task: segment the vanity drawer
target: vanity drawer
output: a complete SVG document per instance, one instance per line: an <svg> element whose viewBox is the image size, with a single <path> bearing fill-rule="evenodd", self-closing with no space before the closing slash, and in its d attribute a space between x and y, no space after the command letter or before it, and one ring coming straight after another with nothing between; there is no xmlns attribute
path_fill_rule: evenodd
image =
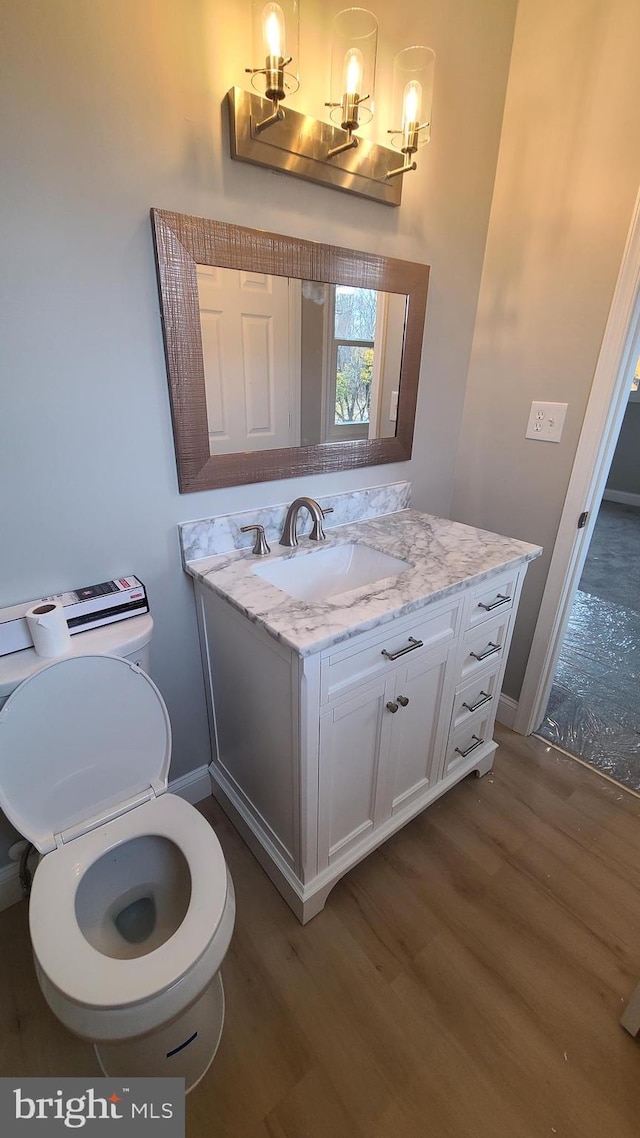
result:
<svg viewBox="0 0 640 1138"><path fill-rule="evenodd" d="M386 624L383 633L354 638L347 646L329 650L321 663L321 703L324 704L361 683L387 674L397 662L402 663L412 660L436 646L453 640L457 633L460 604L456 602L427 616L423 611L416 613L414 618Z"/></svg>
<svg viewBox="0 0 640 1138"><path fill-rule="evenodd" d="M452 730L456 731L467 723L473 715L482 711L485 716L493 715L499 693L497 685L501 664L497 662L488 672L484 672L459 688L456 692L451 724Z"/></svg>
<svg viewBox="0 0 640 1138"><path fill-rule="evenodd" d="M498 615L508 612L512 609L516 592L518 580L518 573L514 571L511 573L484 583L473 592L469 600L469 607L466 628L470 629Z"/></svg>
<svg viewBox="0 0 640 1138"><path fill-rule="evenodd" d="M462 642L460 669L458 682L463 683L473 677L481 671L487 670L494 665L501 666L509 631L510 614L486 623L466 633Z"/></svg>
<svg viewBox="0 0 640 1138"><path fill-rule="evenodd" d="M442 778L446 777L452 774L458 769L468 764L476 752L480 752L485 744L492 742L491 732L489 726L492 714L488 713L484 715L478 715L451 734L446 754Z"/></svg>

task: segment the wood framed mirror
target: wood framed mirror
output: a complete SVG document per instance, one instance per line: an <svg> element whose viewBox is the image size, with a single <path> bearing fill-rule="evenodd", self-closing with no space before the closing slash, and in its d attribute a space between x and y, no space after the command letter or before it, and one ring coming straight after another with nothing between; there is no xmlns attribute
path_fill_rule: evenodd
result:
<svg viewBox="0 0 640 1138"><path fill-rule="evenodd" d="M411 455L429 274L428 266L152 208L151 213L180 493L407 460Z"/></svg>

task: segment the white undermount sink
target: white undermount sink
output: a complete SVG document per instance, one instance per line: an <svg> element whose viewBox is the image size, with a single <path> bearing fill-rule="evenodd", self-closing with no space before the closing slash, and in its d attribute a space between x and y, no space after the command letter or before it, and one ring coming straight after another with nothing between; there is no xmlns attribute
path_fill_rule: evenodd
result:
<svg viewBox="0 0 640 1138"><path fill-rule="evenodd" d="M295 599L309 601L322 600L358 587L397 576L410 566L409 562L361 544L351 543L319 549L303 555L284 558L253 566L253 572Z"/></svg>

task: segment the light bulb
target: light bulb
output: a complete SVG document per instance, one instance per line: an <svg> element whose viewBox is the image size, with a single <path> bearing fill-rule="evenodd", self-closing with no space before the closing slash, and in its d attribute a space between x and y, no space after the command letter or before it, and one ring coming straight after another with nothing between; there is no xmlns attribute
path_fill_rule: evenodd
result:
<svg viewBox="0 0 640 1138"><path fill-rule="evenodd" d="M285 53L285 24L283 11L277 3L270 3L264 6L262 14L263 32L266 56L282 58Z"/></svg>
<svg viewBox="0 0 640 1138"><path fill-rule="evenodd" d="M422 93L422 88L420 83L416 80L412 80L406 84L403 94L403 127L411 123L419 122L421 109Z"/></svg>
<svg viewBox="0 0 640 1138"><path fill-rule="evenodd" d="M362 52L356 48L351 48L345 55L344 75L345 93L349 95L356 95L361 91L364 63Z"/></svg>

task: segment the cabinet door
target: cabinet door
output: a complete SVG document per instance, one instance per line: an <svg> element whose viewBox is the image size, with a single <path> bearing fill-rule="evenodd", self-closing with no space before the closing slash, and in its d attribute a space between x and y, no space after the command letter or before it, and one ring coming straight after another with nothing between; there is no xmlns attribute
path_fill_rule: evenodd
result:
<svg viewBox="0 0 640 1138"><path fill-rule="evenodd" d="M436 779L446 741L446 735L450 717L454 675L448 665L450 652L444 648L405 666L397 671L392 704L399 709L392 714L391 750L383 809L388 816L400 811L427 792Z"/></svg>
<svg viewBox="0 0 640 1138"><path fill-rule="evenodd" d="M329 865L365 839L379 821L382 808L380 786L387 780L379 776L386 768L393 715L388 713L385 706L393 689L393 682L380 681L362 686L351 698L332 705L320 716L320 746L318 843L319 869Z"/></svg>

